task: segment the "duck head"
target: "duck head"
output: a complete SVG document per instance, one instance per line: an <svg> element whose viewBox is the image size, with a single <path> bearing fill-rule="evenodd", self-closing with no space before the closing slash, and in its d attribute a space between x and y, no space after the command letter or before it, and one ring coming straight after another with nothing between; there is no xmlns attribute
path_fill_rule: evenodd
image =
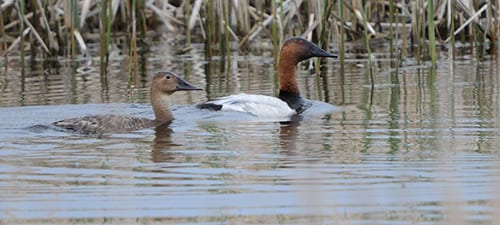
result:
<svg viewBox="0 0 500 225"><path fill-rule="evenodd" d="M156 92L160 92L165 94L170 95L177 91L185 91L198 90L202 90L202 89L192 85L174 73L170 71L160 71L155 74L152 84L151 88L153 93Z"/></svg>
<svg viewBox="0 0 500 225"><path fill-rule="evenodd" d="M290 63L295 64L299 63L301 61L308 59L312 57L325 57L338 58L338 55L327 52L319 47L313 43L301 37L292 37L285 42L281 50L280 59L282 58Z"/></svg>

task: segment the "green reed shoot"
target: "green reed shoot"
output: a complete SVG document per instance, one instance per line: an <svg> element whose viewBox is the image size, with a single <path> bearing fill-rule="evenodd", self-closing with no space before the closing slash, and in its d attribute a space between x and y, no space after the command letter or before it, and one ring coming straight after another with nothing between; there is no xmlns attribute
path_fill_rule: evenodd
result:
<svg viewBox="0 0 500 225"><path fill-rule="evenodd" d="M216 27L215 20L215 11L214 13L215 8L213 4L214 4L215 1L207 1L206 4L206 26L207 26L206 30L207 34L205 42L205 53L208 58L210 58L214 55L212 47L214 40L216 40L215 35L216 37L215 31Z"/></svg>
<svg viewBox="0 0 500 225"><path fill-rule="evenodd" d="M112 9L111 0L104 0L99 3L100 5L100 17L101 21L100 26L101 24L100 35L101 39L100 48L100 56L101 66L100 70L102 75L106 74L105 72L107 67L109 55L109 48L111 32L112 18Z"/></svg>
<svg viewBox="0 0 500 225"><path fill-rule="evenodd" d="M400 55L407 56L407 49L406 49L408 45L407 44L407 40L406 25L405 27L403 23L404 23L404 19L400 19L403 20L401 23L402 23L402 26L400 26L402 30L401 31L401 37L402 41L401 50L402 51ZM407 2L403 1L401 3L403 9L407 8L406 7L406 3ZM402 18L406 18L406 11L404 10L402 10Z"/></svg>
<svg viewBox="0 0 500 225"><path fill-rule="evenodd" d="M24 76L25 55L24 46L25 39L24 36L24 27L23 18L25 11L25 1L23 0L19 0L16 6L19 13L19 17L20 39L21 40L19 45L20 47L20 58L22 67L21 68L21 72Z"/></svg>
<svg viewBox="0 0 500 225"><path fill-rule="evenodd" d="M328 49L329 31L328 33L329 29L328 24L329 24L328 19L330 17L331 11L334 5L334 1L324 0L323 2L324 10L322 14L321 23L319 24L321 24L320 28L321 28L319 40L320 40L321 46L324 49Z"/></svg>
<svg viewBox="0 0 500 225"><path fill-rule="evenodd" d="M448 49L449 53L449 57L450 61L451 61L454 59L454 52L455 36L454 32L455 28L455 20L450 16L449 17L449 26L448 30L449 34L449 45L450 47ZM450 11L450 15L456 15L455 14L455 0L449 0L448 3L448 10ZM450 66L451 65L453 64L450 62ZM453 75L451 72L450 75Z"/></svg>
<svg viewBox="0 0 500 225"><path fill-rule="evenodd" d="M192 11L192 7L190 1L184 1L184 10L185 16L184 14L185 21L184 19L185 27L186 43L186 47L190 47L191 45L191 37L190 20Z"/></svg>
<svg viewBox="0 0 500 225"><path fill-rule="evenodd" d="M70 3L70 30L71 50L71 56L73 59L76 58L77 49L76 44L76 40L74 35L76 30L79 28L77 27L79 23L78 20L78 4L77 0L71 0Z"/></svg>
<svg viewBox="0 0 500 225"><path fill-rule="evenodd" d="M223 19L221 19L221 24L222 28L221 28L224 33L223 45L224 47L226 59L228 59L228 62L231 54L230 51L231 51L230 40L230 21L229 16L230 12L229 7L229 1L225 0L222 8L223 12ZM228 64L226 65L230 65L229 61Z"/></svg>
<svg viewBox="0 0 500 225"><path fill-rule="evenodd" d="M389 47L390 57L393 58L394 46L394 40L395 38L393 25L395 24L395 20L394 16L395 12L394 8L394 0L389 0Z"/></svg>
<svg viewBox="0 0 500 225"><path fill-rule="evenodd" d="M277 54L279 51L279 46L278 28L277 7L278 7L276 1L272 1L272 5L271 3L272 9L272 13L273 21L271 24L271 37L274 49L274 59L276 63L275 64L275 70L277 70L277 65L279 58L279 54Z"/></svg>
<svg viewBox="0 0 500 225"><path fill-rule="evenodd" d="M136 14L137 4L136 0L132 0L130 9L129 9L132 20L132 21L129 28L131 32L127 32L131 35L130 39L129 55L128 72L128 73L131 79L133 76L133 83L136 84L138 80L137 77L137 68L138 70L137 61L137 29L136 31L137 27L136 20L137 22Z"/></svg>
<svg viewBox="0 0 500 225"><path fill-rule="evenodd" d="M428 0L427 9L427 19L428 31L429 47L430 47L429 51L431 58L433 67L434 66L436 65L436 55L437 57L436 50L436 44L434 28L434 1L432 0Z"/></svg>
<svg viewBox="0 0 500 225"><path fill-rule="evenodd" d="M368 30L368 24L366 12L368 11L368 7L366 6L364 7L360 7L360 9L364 9L362 13L364 29L364 35L367 53L368 55L368 71L372 90L373 88L374 90L374 77L373 72L372 57L370 43L370 36Z"/></svg>
<svg viewBox="0 0 500 225"><path fill-rule="evenodd" d="M343 26L344 24L344 1L339 1L338 8L339 6L340 21L339 21L341 25L340 24L339 35L340 40L339 49L339 55L340 61L341 71L344 71L345 53L345 48L344 44L345 40L345 30ZM343 73L341 73L341 76L343 76Z"/></svg>
<svg viewBox="0 0 500 225"><path fill-rule="evenodd" d="M3 14L3 10L0 6L0 37L4 37L2 38L0 38L1 41L0 50L4 52L4 57L6 62L8 62L8 50L7 43L5 39L5 32ZM8 63L4 63L4 69L7 70L8 68Z"/></svg>

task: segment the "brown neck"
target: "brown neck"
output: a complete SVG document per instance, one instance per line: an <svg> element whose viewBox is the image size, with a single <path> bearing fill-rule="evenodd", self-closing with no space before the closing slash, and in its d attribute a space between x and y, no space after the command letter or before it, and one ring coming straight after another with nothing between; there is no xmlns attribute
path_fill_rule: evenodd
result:
<svg viewBox="0 0 500 225"><path fill-rule="evenodd" d="M169 96L163 93L159 92L156 91L152 89L151 92L151 102L152 106L155 116L155 121L157 121L157 123L162 124L167 122L171 122L173 119L173 115L169 107Z"/></svg>
<svg viewBox="0 0 500 225"><path fill-rule="evenodd" d="M279 81L280 87L279 85L280 92L284 91L285 92L295 93L299 94L299 90L296 78L296 68L297 64L296 60L287 55L282 53L280 56L279 63L278 71Z"/></svg>

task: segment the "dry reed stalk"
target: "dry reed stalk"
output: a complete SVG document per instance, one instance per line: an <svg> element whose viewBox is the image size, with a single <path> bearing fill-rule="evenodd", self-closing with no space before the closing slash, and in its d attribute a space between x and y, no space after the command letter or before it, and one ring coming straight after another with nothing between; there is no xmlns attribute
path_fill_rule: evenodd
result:
<svg viewBox="0 0 500 225"><path fill-rule="evenodd" d="M87 16L89 13L91 5L91 0L83 0L81 7L80 22L79 27L80 29L84 27L86 20ZM41 0L37 0L39 1Z"/></svg>
<svg viewBox="0 0 500 225"><path fill-rule="evenodd" d="M478 19L476 18L488 8L488 4L485 4L482 8L475 13L465 22L453 33L454 36L458 34L460 32L472 22ZM450 39L450 37L449 37L443 42L447 43Z"/></svg>
<svg viewBox="0 0 500 225"><path fill-rule="evenodd" d="M14 0L4 0L2 4L1 3L0 7L2 11L8 7L13 5L14 4Z"/></svg>
<svg viewBox="0 0 500 225"><path fill-rule="evenodd" d="M272 22L276 19L277 16L285 13L290 9L290 5L292 4L292 0L287 0L283 2L282 1L280 6L278 7L275 3L275 1L272 1L272 7L273 15L270 16L261 23L263 24L254 24L254 25L247 35L244 36L241 40L239 44L240 47L245 46L247 42L252 40L266 27ZM273 36L272 39L276 39L278 38ZM295 6L299 8L299 5Z"/></svg>
<svg viewBox="0 0 500 225"><path fill-rule="evenodd" d="M29 22L30 21L23 16L25 15L20 15L20 16L25 24L29 27L31 32L35 37L36 39L40 44L44 50L48 53L50 53L50 52L47 46L40 35L36 30L33 25Z"/></svg>
<svg viewBox="0 0 500 225"><path fill-rule="evenodd" d="M162 9L153 4L155 2L153 1L148 1L145 6L153 11L159 18L163 23L169 32L177 32L177 28L171 23L174 23L178 25L184 25L184 23L171 15L172 13L167 9L165 7Z"/></svg>
<svg viewBox="0 0 500 225"><path fill-rule="evenodd" d="M236 14L238 25L238 33L240 34L244 33L250 29L250 13L248 7L249 9L250 4L248 0L234 0L232 1L234 12L235 16Z"/></svg>
<svg viewBox="0 0 500 225"><path fill-rule="evenodd" d="M365 9L361 8L363 7L360 1L352 1L353 5L351 6L348 4L344 3L345 6L355 15L356 19L360 21L363 21L367 18L363 18L367 16L367 15L362 14L360 10L365 11L365 13L366 13ZM374 34L375 35L377 33L373 27L368 23L366 24L364 24L365 28L370 34Z"/></svg>
<svg viewBox="0 0 500 225"><path fill-rule="evenodd" d="M199 12L201 8L203 1L204 0L196 0L194 3L191 14L189 21L189 24L188 29L191 30L194 28L196 20L200 15Z"/></svg>

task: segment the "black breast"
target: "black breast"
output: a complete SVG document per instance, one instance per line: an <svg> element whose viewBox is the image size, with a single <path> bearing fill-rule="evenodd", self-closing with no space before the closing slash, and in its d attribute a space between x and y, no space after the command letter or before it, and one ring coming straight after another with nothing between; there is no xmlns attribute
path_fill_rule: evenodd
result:
<svg viewBox="0 0 500 225"><path fill-rule="evenodd" d="M294 109L297 113L297 115L301 113L311 105L311 103L301 97L299 93L290 92L284 91L280 91L278 96L281 100L286 102L290 108Z"/></svg>

